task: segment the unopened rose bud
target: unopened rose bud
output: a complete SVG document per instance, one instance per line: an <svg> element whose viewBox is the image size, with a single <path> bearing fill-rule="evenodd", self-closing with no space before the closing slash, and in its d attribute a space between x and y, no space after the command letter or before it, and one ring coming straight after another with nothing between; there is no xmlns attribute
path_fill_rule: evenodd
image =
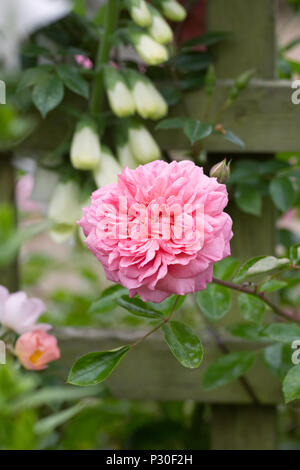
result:
<svg viewBox="0 0 300 470"><path fill-rule="evenodd" d="M138 25L142 27L146 27L150 25L151 23L151 16L147 3L143 0L127 0L126 4L129 10L132 20Z"/></svg>
<svg viewBox="0 0 300 470"><path fill-rule="evenodd" d="M99 166L93 173L95 182L99 188L108 184L116 183L118 176L122 170L118 162L114 157L112 153L108 147L104 146L103 145L102 150L101 161Z"/></svg>
<svg viewBox="0 0 300 470"><path fill-rule="evenodd" d="M161 44L165 44L171 42L173 39L173 34L172 30L169 25L158 11L154 8L150 6L150 9L152 17L152 22L148 29L148 31L154 40Z"/></svg>
<svg viewBox="0 0 300 470"><path fill-rule="evenodd" d="M78 123L74 136L72 140L70 155L71 161L74 168L81 170L92 170L98 166L100 161L101 155L101 148L96 126L93 121L82 121Z"/></svg>
<svg viewBox="0 0 300 470"><path fill-rule="evenodd" d="M157 65L162 63L168 60L168 52L165 46L155 41L152 37L140 30L132 28L129 32L129 36L132 43L140 57L149 65Z"/></svg>
<svg viewBox="0 0 300 470"><path fill-rule="evenodd" d="M60 359L60 351L57 345L57 341L55 337L41 330L35 330L23 334L17 340L15 348L15 354L26 369L33 370L42 370L46 368L50 362Z"/></svg>
<svg viewBox="0 0 300 470"><path fill-rule="evenodd" d="M113 67L108 65L104 70L104 80L107 92L109 103L112 110L119 118L124 117L131 116L135 111L135 106L134 101L132 95L122 74Z"/></svg>
<svg viewBox="0 0 300 470"><path fill-rule="evenodd" d="M183 6L176 1L177 0L162 0L161 4L160 4L163 14L170 20L175 22L179 22L184 21L187 15L186 11Z"/></svg>
<svg viewBox="0 0 300 470"><path fill-rule="evenodd" d="M217 178L218 182L221 183L226 183L230 175L230 161L227 165L227 163L225 158L224 160L218 163L211 168L210 173L210 177L213 177Z"/></svg>
<svg viewBox="0 0 300 470"><path fill-rule="evenodd" d="M72 180L68 180L70 181L58 183L55 189L48 208L48 217L52 224L50 234L54 241L58 243L61 243L67 240L73 236L77 222L82 215L80 199L80 187Z"/></svg>
<svg viewBox="0 0 300 470"><path fill-rule="evenodd" d="M145 119L153 119L155 120L160 119L166 115L168 111L168 107L167 104L162 96L148 78L132 70L127 70L126 75L129 84L131 88L132 94L134 98L136 109L139 115Z"/></svg>
<svg viewBox="0 0 300 470"><path fill-rule="evenodd" d="M129 143L131 151L135 159L139 162L143 164L147 163L160 158L161 155L159 147L146 127L137 122L135 122L130 125L129 130Z"/></svg>

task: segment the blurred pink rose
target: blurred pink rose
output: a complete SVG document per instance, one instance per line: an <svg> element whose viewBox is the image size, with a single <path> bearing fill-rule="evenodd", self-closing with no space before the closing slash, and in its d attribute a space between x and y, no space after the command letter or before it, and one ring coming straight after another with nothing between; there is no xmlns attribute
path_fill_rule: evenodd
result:
<svg viewBox="0 0 300 470"><path fill-rule="evenodd" d="M27 212L41 212L41 207L37 202L30 200L34 185L34 177L30 174L26 174L19 179L16 185L16 198L17 206L20 211Z"/></svg>
<svg viewBox="0 0 300 470"><path fill-rule="evenodd" d="M118 183L104 186L93 193L91 206L84 209L84 215L79 224L83 229L88 247L103 265L107 278L128 288L131 297L137 294L145 301L160 302L172 294L182 295L204 289L207 282L211 282L214 263L230 255L230 240L232 236L232 219L223 211L228 201L226 186L217 182L216 178L210 178L204 174L202 169L190 161L185 161L168 163L158 160L131 171L127 166L118 177ZM125 198L128 209L126 216L126 231L124 236L124 208L120 209L120 201L124 202ZM163 232L169 223L169 236L165 237ZM163 213L154 213L158 206Z"/></svg>
<svg viewBox="0 0 300 470"><path fill-rule="evenodd" d="M300 236L300 219L299 214L296 208L292 208L294 209L291 209L281 216L281 217L277 222L277 228L281 229L285 229L290 231L294 233L299 236Z"/></svg>
<svg viewBox="0 0 300 470"><path fill-rule="evenodd" d="M57 341L55 337L41 330L37 330L28 332L19 337L16 343L15 349L15 353L24 367L31 370L41 370L46 368L49 362L56 360L60 358L60 351L57 345Z"/></svg>
<svg viewBox="0 0 300 470"><path fill-rule="evenodd" d="M93 63L88 57L84 55L78 54L79 55L75 55L75 60L77 63L77 64L82 66L83 68L88 69L92 69L93 67Z"/></svg>
<svg viewBox="0 0 300 470"><path fill-rule="evenodd" d="M35 298L28 298L25 292L22 291L11 294L9 292L4 286L0 286L0 322L2 326L11 329L20 334L30 331L36 328L43 330L51 329L51 326L46 324L36 324L37 320L45 310L45 306L41 299Z"/></svg>

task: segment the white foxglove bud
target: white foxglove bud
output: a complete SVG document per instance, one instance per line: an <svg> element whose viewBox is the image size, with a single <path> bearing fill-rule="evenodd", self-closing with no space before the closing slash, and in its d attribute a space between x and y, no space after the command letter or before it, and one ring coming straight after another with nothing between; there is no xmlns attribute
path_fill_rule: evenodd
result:
<svg viewBox="0 0 300 470"><path fill-rule="evenodd" d="M79 220L82 214L80 199L80 189L76 182L69 180L70 181L58 183L51 198L48 210L48 217L52 224L50 234L54 240L59 243L67 240L73 235L75 230L77 221Z"/></svg>
<svg viewBox="0 0 300 470"><path fill-rule="evenodd" d="M101 161L99 166L93 173L96 184L99 187L109 184L117 183L118 176L122 170L118 162L114 157L112 153L108 147L104 146L103 145L102 150Z"/></svg>
<svg viewBox="0 0 300 470"><path fill-rule="evenodd" d="M135 29L131 29L129 32L129 36L132 43L140 57L149 65L157 65L162 63L168 60L168 52L165 46L157 42L150 36L141 30Z"/></svg>
<svg viewBox="0 0 300 470"><path fill-rule="evenodd" d="M131 151L129 143L128 142L124 144L117 147L117 154L121 167L124 168L127 166L131 169L135 169L138 165L138 163L135 159Z"/></svg>
<svg viewBox="0 0 300 470"><path fill-rule="evenodd" d="M179 22L184 21L187 15L186 11L182 5L175 0L162 0L160 6L165 17L170 20L175 22Z"/></svg>
<svg viewBox="0 0 300 470"><path fill-rule="evenodd" d="M127 0L127 4L132 20L138 25L142 27L146 27L150 25L151 23L151 16L147 3L143 0Z"/></svg>
<svg viewBox="0 0 300 470"><path fill-rule="evenodd" d="M173 39L173 34L172 30L169 25L162 16L155 8L151 7L150 9L152 17L152 22L148 29L148 31L154 40L161 44L171 43Z"/></svg>
<svg viewBox="0 0 300 470"><path fill-rule="evenodd" d="M134 98L136 109L139 115L145 119L153 119L155 120L160 119L166 115L168 111L168 107L167 104L162 96L148 78L132 70L127 69L126 76L128 81Z"/></svg>
<svg viewBox="0 0 300 470"><path fill-rule="evenodd" d="M81 170L92 170L96 168L99 164L101 156L101 150L100 143L95 124L91 121L83 121L78 123L75 133L72 140L70 155L71 161L74 168Z"/></svg>
<svg viewBox="0 0 300 470"><path fill-rule="evenodd" d="M129 143L131 151L135 159L139 162L143 164L147 163L160 158L161 153L159 148L157 144L150 133L147 128L137 122L132 122L129 128Z"/></svg>
<svg viewBox="0 0 300 470"><path fill-rule="evenodd" d="M122 74L113 67L107 66L104 71L104 79L108 97L109 103L112 110L118 117L122 117L131 116L135 111L135 106L133 98L131 93Z"/></svg>

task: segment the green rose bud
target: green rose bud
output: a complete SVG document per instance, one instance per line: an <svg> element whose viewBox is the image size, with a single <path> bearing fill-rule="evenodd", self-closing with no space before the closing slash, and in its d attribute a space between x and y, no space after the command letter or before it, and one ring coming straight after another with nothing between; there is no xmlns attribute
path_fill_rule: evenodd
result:
<svg viewBox="0 0 300 470"><path fill-rule="evenodd" d="M224 159L224 160L218 163L211 168L210 173L210 177L214 177L217 178L218 182L221 183L226 183L230 175L230 161L227 165L226 159Z"/></svg>
<svg viewBox="0 0 300 470"><path fill-rule="evenodd" d="M91 121L83 121L78 123L75 133L72 140L70 155L71 161L74 168L81 170L92 170L98 166L100 161L101 154L101 150L100 143L95 124Z"/></svg>

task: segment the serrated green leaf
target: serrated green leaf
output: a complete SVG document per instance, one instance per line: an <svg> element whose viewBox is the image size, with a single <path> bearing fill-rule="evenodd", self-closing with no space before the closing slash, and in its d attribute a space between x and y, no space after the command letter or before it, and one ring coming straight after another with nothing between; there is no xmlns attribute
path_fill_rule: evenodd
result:
<svg viewBox="0 0 300 470"><path fill-rule="evenodd" d="M291 357L292 353L290 344L280 344L276 343L278 344L273 344L265 348L263 352L262 357L263 362L268 368L278 379L282 381L290 368L292 367Z"/></svg>
<svg viewBox="0 0 300 470"><path fill-rule="evenodd" d="M214 264L214 276L219 279L224 280L228 280L232 278L238 267L240 263L239 260L236 259L232 257L228 257Z"/></svg>
<svg viewBox="0 0 300 470"><path fill-rule="evenodd" d="M238 297L239 308L244 319L251 322L259 324L262 320L264 313L266 309L265 303L260 299L251 295L245 293L241 293Z"/></svg>
<svg viewBox="0 0 300 470"><path fill-rule="evenodd" d="M199 120L190 119L186 119L184 123L183 129L185 134L189 139L191 144L192 145L198 141L203 139L207 137L211 134L213 130L213 126L211 124L198 121Z"/></svg>
<svg viewBox="0 0 300 470"><path fill-rule="evenodd" d="M287 286L287 282L278 280L276 279L272 279L274 280L269 280L265 282L260 286L259 291L261 292L265 292L267 293L276 291L283 288Z"/></svg>
<svg viewBox="0 0 300 470"><path fill-rule="evenodd" d="M260 192L256 189L252 187L245 185L237 185L237 187L234 194L236 203L241 210L252 215L259 216L261 215L262 203L262 198Z"/></svg>
<svg viewBox="0 0 300 470"><path fill-rule="evenodd" d="M117 306L117 299L122 295L126 294L129 291L123 287L119 285L113 285L102 292L99 299L97 301L93 302L89 310L90 313L98 312L101 313L111 310Z"/></svg>
<svg viewBox="0 0 300 470"><path fill-rule="evenodd" d="M161 129L162 130L183 128L183 126L186 120L186 118L176 117L178 118L173 118L165 119L159 122L159 124L157 124L155 128L157 129Z"/></svg>
<svg viewBox="0 0 300 470"><path fill-rule="evenodd" d="M129 345L110 351L98 352L92 352L81 357L73 364L68 378L68 382L74 385L83 386L94 385L99 383L106 379L116 367L130 349Z"/></svg>
<svg viewBox="0 0 300 470"><path fill-rule="evenodd" d="M199 367L203 357L203 348L200 339L195 335L191 329L182 323L177 321L170 321L163 326L163 330L165 335L165 339L171 351L176 358L184 367L191 368Z"/></svg>
<svg viewBox="0 0 300 470"><path fill-rule="evenodd" d="M82 78L77 67L65 64L61 64L57 66L57 72L59 76L67 88L68 88L75 93L88 99L89 93L89 86L87 82Z"/></svg>
<svg viewBox="0 0 300 470"><path fill-rule="evenodd" d="M290 263L290 260L287 258L277 258L273 256L267 256L259 260L251 266L248 270L248 275L255 275L269 272L283 267Z"/></svg>
<svg viewBox="0 0 300 470"><path fill-rule="evenodd" d="M242 338L248 341L269 341L268 336L267 338L264 334L265 326L251 323L252 324L242 323L236 323L238 324L231 325L227 327L227 329L232 335L237 337Z"/></svg>
<svg viewBox="0 0 300 470"><path fill-rule="evenodd" d="M290 369L283 381L283 392L286 404L296 399L300 398L300 365L296 365Z"/></svg>
<svg viewBox="0 0 300 470"><path fill-rule="evenodd" d="M153 308L149 303L144 302L140 299L136 297L130 298L127 294L117 299L117 303L131 313L138 316L144 317L150 319L160 319L163 317L161 313Z"/></svg>
<svg viewBox="0 0 300 470"><path fill-rule="evenodd" d="M242 148L243 148L245 147L245 143L237 136L231 131L226 129L225 134L221 134L224 138L226 140Z"/></svg>
<svg viewBox="0 0 300 470"><path fill-rule="evenodd" d="M255 275L265 273L269 271L283 266L287 264L286 258L279 259L271 256L259 256L252 258L244 263L240 268L237 274L232 281L237 282L242 281L251 275Z"/></svg>
<svg viewBox="0 0 300 470"><path fill-rule="evenodd" d="M202 384L202 388L206 390L211 390L227 384L246 373L252 365L256 357L256 353L251 351L240 351L224 355L215 361L204 373Z"/></svg>
<svg viewBox="0 0 300 470"><path fill-rule="evenodd" d="M205 290L197 292L197 302L201 310L206 317L211 321L216 321L224 317L230 309L231 305L231 293L229 289L225 287L215 284L208 284Z"/></svg>
<svg viewBox="0 0 300 470"><path fill-rule="evenodd" d="M265 334L271 339L277 341L285 343L291 343L295 340L300 338L300 325L289 323L274 323L270 325L265 329Z"/></svg>
<svg viewBox="0 0 300 470"><path fill-rule="evenodd" d="M36 107L40 112L44 119L48 113L55 108L60 104L63 98L64 94L64 88L62 80L58 76L54 75L48 75L44 80L40 82L35 85L33 90L32 97L33 102Z"/></svg>
<svg viewBox="0 0 300 470"><path fill-rule="evenodd" d="M270 184L270 194L275 206L284 212L288 210L291 206L292 207L296 200L296 192L291 182L288 177L281 176L273 179Z"/></svg>

